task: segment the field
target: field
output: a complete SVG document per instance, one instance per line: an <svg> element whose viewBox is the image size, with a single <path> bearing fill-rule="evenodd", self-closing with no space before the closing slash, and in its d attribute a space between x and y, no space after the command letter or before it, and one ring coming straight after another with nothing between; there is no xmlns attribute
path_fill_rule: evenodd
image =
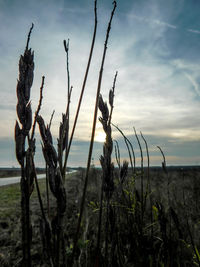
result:
<svg viewBox="0 0 200 267"><path fill-rule="evenodd" d="M165 237L172 248L173 258L173 262L171 266L198 266L198 261L192 247L192 242L194 242L196 248L200 248L199 239L199 226L200 186L199 182L200 176L200 167L174 167L168 168L168 174L164 173L162 168L155 167L150 169L151 190L152 194L147 196L146 206L143 216L142 229L140 229L141 218L140 203L141 205L140 192L140 169L137 169L136 182L132 182L133 177L129 174L123 184L123 195L118 184L115 180L115 191L110 201L110 208L109 223L112 227L107 228L106 215L106 202L103 202L102 233L100 244L101 258L101 266L106 266L105 250L106 238L108 243L107 253L109 261L113 261L112 266L149 266L152 258L152 265L158 260L158 266L166 266L164 255ZM20 266L22 258L20 219L20 186L18 184L0 188L0 200L1 204L0 213L0 252L1 250L0 258L1 266ZM101 189L101 171L97 170L93 168L90 173L86 203L83 222L81 228L81 235L76 256L76 266L94 266L96 244L97 240ZM68 202L64 221L65 239L65 253L68 260L72 252L72 243L76 228L83 185L83 180L84 170L67 176L65 187L66 189ZM30 202L30 210L32 222L32 266L47 266L45 255L41 241L42 237L41 228L41 212L39 206L36 190L34 190ZM55 216L56 202L52 195L50 195L50 203L49 218L51 219ZM45 190L46 185L45 180L39 182L43 200L45 204L45 213L48 213L47 208ZM146 182L147 168L144 171L144 189ZM169 202L176 215L173 213L169 214ZM153 212L153 223L151 226L151 209ZM152 210L150 207L150 195L152 203ZM166 229L162 229L164 221ZM115 170L117 177L119 171ZM164 208L159 210L159 205ZM165 249L169 252L169 247Z"/></svg>

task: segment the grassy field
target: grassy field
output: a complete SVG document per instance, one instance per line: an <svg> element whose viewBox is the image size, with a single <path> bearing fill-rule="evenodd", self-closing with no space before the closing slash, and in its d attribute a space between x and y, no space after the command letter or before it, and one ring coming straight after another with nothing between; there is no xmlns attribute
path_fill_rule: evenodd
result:
<svg viewBox="0 0 200 267"><path fill-rule="evenodd" d="M178 258L172 266L198 266L198 261L192 247L190 234L189 236L187 221L188 221L194 244L198 250L200 246L199 241L200 236L199 233L200 220L199 216L200 198L200 187L199 183L200 175L200 168L169 168L168 174L164 173L161 168L152 168L150 172L152 191L153 222L152 229L150 217L151 213L150 200L150 195L147 196L147 201L141 225L140 198L140 173L138 169L134 185L132 176L128 175L123 185L123 191L120 192L120 188L116 179L115 182L115 191L110 202L109 228L106 230L106 200L103 201L101 240L100 244L102 256L102 266L104 266L105 260L103 256L105 252L105 241L108 237L108 255L113 255L113 259L121 261L121 265L111 265L113 266L149 266L150 261L154 262L158 260L158 266L168 266L160 264L164 261L165 250L162 249L168 242L173 249L174 257ZM15 185L5 186L0 188L0 201L1 205L0 210L0 248L1 252L0 257L1 266L20 266L20 261L22 253L21 249L20 226L20 187L18 183ZM76 258L77 266L93 266L97 237L99 216L101 185L101 171L94 169L91 172L88 186L85 211L81 228L81 237L79 241L77 259ZM77 222L83 186L84 171L68 175L65 186L67 194L67 208L65 216L66 246L66 254L68 258L71 253L71 246L76 229ZM31 197L31 215L33 228L32 251L33 266L42 266L42 249L40 241L40 223L41 213L35 189ZM39 183L42 197L45 208L45 213L48 213L47 208L45 190L46 187L45 180L40 180ZM55 217L56 203L55 198L50 193L50 218ZM169 214L169 207L173 207L177 217L177 221ZM144 175L144 188L146 184L146 169ZM144 254L148 262L144 265ZM136 186L136 191L133 190L133 185ZM162 228L165 221L165 230ZM143 223L142 233L140 227ZM159 209L162 204L163 210ZM120 253L121 259L118 259ZM136 239L139 243L135 243Z"/></svg>
<svg viewBox="0 0 200 267"><path fill-rule="evenodd" d="M14 184L12 185L4 186L0 187L0 234L0 266L21 266L22 249L21 244L21 221L20 223L21 212L20 203L21 199L20 188L20 184ZM32 250L33 258L33 266L40 266L42 255L41 256L42 250L40 240L40 231L41 211L39 205L36 188L35 187L30 200L31 204L30 209L32 221L33 229ZM71 202L69 201L68 215L73 219L72 213L74 212L77 214L78 210L75 212L75 210L71 211L71 209L75 202L75 198L77 197L76 192L73 188L78 188L79 181L76 173L72 173L67 175L67 179L66 184L68 195L71 199ZM45 210L47 214L47 201L45 191L46 193L46 183L45 179L41 179L37 182L39 183L40 190ZM50 191L49 197L50 199L50 212L49 216L51 217L55 216L55 210L56 202L53 196Z"/></svg>
<svg viewBox="0 0 200 267"><path fill-rule="evenodd" d="M19 184L14 184L0 187L0 201L1 205L0 210L0 218L4 218L12 216L16 211L16 208L18 211L19 207L21 195L20 190L20 184L18 183ZM46 188L46 184L45 179L41 179L43 180L39 180L39 185L42 193L43 192L44 192ZM37 198L37 193L35 189L32 195L32 199Z"/></svg>

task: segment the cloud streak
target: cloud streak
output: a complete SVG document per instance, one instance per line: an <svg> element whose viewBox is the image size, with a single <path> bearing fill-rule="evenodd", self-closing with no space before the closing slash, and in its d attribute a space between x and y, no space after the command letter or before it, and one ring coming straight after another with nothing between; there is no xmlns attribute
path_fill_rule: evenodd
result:
<svg viewBox="0 0 200 267"><path fill-rule="evenodd" d="M200 90L199 85L192 76L185 72L184 73L187 78L191 83L192 84L195 91L198 96L200 97Z"/></svg>
<svg viewBox="0 0 200 267"><path fill-rule="evenodd" d="M200 31L198 30L191 29L187 29L187 31L195 34L200 34Z"/></svg>
<svg viewBox="0 0 200 267"><path fill-rule="evenodd" d="M131 18L135 19L141 22L144 22L149 24L150 23L157 24L157 25L169 28L174 29L174 30L177 29L177 26L173 25L169 23L167 23L163 21L161 21L157 19L152 19L140 16L133 14L129 14L128 17Z"/></svg>

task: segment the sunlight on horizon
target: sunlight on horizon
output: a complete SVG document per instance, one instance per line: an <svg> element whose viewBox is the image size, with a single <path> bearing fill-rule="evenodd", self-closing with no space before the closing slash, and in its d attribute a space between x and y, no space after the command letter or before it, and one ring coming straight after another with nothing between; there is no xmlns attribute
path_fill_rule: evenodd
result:
<svg viewBox="0 0 200 267"><path fill-rule="evenodd" d="M95 141L98 142L104 143L106 138L106 134L103 132L97 132L95 137Z"/></svg>

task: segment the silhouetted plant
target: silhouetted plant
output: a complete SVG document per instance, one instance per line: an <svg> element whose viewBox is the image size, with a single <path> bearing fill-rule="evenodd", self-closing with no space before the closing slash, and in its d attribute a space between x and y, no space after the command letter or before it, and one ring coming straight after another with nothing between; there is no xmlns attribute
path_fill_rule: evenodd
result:
<svg viewBox="0 0 200 267"><path fill-rule="evenodd" d="M34 121L32 125L32 112L30 99L31 89L33 81L34 71L34 54L29 46L30 37L34 25L32 24L28 35L26 47L24 53L24 55L20 57L19 66L19 79L17 85L17 97L18 101L17 106L17 114L21 127L18 122L16 122L15 131L16 156L21 168L21 179L20 183L21 187L21 215L22 237L22 243L23 255L22 266L31 266L31 252L32 228L30 214L30 197L33 191L34 183L34 178L35 178L37 190L37 176L35 167L34 163L35 145L35 139L34 137L36 120L41 106L42 100L42 93L44 82L44 76L42 79L42 84L40 90L40 98L37 110L35 114ZM39 198L40 196L39 190L38 194ZM32 126L32 132L30 132Z"/></svg>

